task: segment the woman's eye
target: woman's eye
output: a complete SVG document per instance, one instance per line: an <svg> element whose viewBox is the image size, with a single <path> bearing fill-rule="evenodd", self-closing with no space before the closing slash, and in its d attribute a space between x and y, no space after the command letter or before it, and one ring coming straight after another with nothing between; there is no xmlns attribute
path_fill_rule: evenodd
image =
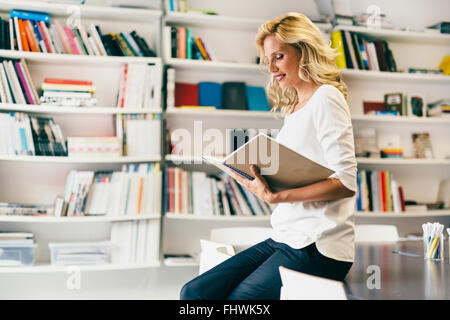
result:
<svg viewBox="0 0 450 320"><path fill-rule="evenodd" d="M283 55L278 55L277 57L276 55L276 60L281 60L283 57Z"/></svg>

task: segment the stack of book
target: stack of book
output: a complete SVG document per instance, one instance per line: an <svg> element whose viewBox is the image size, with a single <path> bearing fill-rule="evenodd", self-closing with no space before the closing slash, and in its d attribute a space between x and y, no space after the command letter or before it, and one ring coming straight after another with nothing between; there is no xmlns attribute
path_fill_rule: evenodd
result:
<svg viewBox="0 0 450 320"><path fill-rule="evenodd" d="M2 20L0 26L5 26L0 29L0 49L65 54L89 55L104 56L135 56L152 57L156 56L155 52L148 46L147 42L134 31L127 33L124 32L103 34L98 25L92 24L87 28L80 24L72 27L62 24L57 20L50 24L50 15L46 13L18 10L12 10L10 13L10 20Z"/></svg>
<svg viewBox="0 0 450 320"><path fill-rule="evenodd" d="M160 114L150 114L144 113L142 114L118 114L116 117L116 135L121 139L122 143L123 156L160 156L161 116Z"/></svg>
<svg viewBox="0 0 450 320"><path fill-rule="evenodd" d="M402 186L401 186L394 180L391 172L387 171L381 171L363 170L359 169L357 175L357 181L358 189L356 205L358 211L389 212L394 212L398 213L406 211L405 206L405 200Z"/></svg>
<svg viewBox="0 0 450 320"><path fill-rule="evenodd" d="M81 171L71 170L68 175L65 186L64 195L56 200L54 212L54 216L90 216L94 215L121 216L134 216L142 214L154 214L160 212L160 201L162 173L159 164L142 163L134 165L123 165L122 171L103 171L99 172L89 171Z"/></svg>
<svg viewBox="0 0 450 320"><path fill-rule="evenodd" d="M111 233L111 242L113 246L111 261L112 263L121 264L150 262L159 260L159 223L157 223L153 220L136 220L138 221L115 222L112 224Z"/></svg>
<svg viewBox="0 0 450 320"><path fill-rule="evenodd" d="M119 138L115 136L109 137L67 137L68 151L68 157L118 157L122 155L122 142Z"/></svg>
<svg viewBox="0 0 450 320"><path fill-rule="evenodd" d="M117 100L117 107L122 108L135 108L139 109L143 108L150 109L160 109L160 97L161 91L157 86L158 80L157 76L158 72L155 65L143 63L129 63L122 66L121 71L119 89Z"/></svg>
<svg viewBox="0 0 450 320"><path fill-rule="evenodd" d="M336 59L336 63L339 68L349 69L364 70L378 71L397 72L397 66L392 52L388 44L385 40L375 40L373 41L365 38L359 34L346 30L336 30L331 35L331 42L333 47L339 55Z"/></svg>
<svg viewBox="0 0 450 320"><path fill-rule="evenodd" d="M43 216L50 215L53 211L53 206L49 205L28 204L8 203L0 203L0 215L7 215L30 216Z"/></svg>
<svg viewBox="0 0 450 320"><path fill-rule="evenodd" d="M92 107L96 106L96 99L92 96L95 92L95 87L91 81L69 79L45 78L41 86L42 90L42 95L40 99L42 104L58 106L87 107Z"/></svg>
<svg viewBox="0 0 450 320"><path fill-rule="evenodd" d="M39 96L33 83L27 66L24 59L8 59L2 58L0 65L0 101L3 103L32 104L40 104Z"/></svg>
<svg viewBox="0 0 450 320"><path fill-rule="evenodd" d="M173 104L168 104L168 107L194 108L199 107L199 109L227 109L238 110L261 111L270 111L270 105L264 87L247 85L245 82L229 81L221 83L208 81L196 83L174 82L174 92L168 92L168 102L173 100ZM170 71L172 78L174 71Z"/></svg>
<svg viewBox="0 0 450 320"><path fill-rule="evenodd" d="M434 102L427 105L427 115L431 117L450 117L450 99L441 99L439 100Z"/></svg>
<svg viewBox="0 0 450 320"><path fill-rule="evenodd" d="M56 124L52 118L43 117L31 115L19 112L12 112L8 113L0 113L0 154L19 155L54 156L67 156L67 149L66 142L61 130L60 126Z"/></svg>
<svg viewBox="0 0 450 320"><path fill-rule="evenodd" d="M224 173L214 176L209 176L204 172L190 171L186 171L178 167L167 167L165 178L166 191L165 204L166 211L170 214L184 214L204 216L269 216L273 208L267 203L259 199L252 193L242 187L229 176Z"/></svg>
<svg viewBox="0 0 450 320"><path fill-rule="evenodd" d="M164 29L165 36L168 41L166 49L166 56L173 58L188 59L201 60L205 60L209 61L216 60L216 55L212 52L210 47L208 47L203 39L199 37L194 37L191 33L191 29L185 27L165 26Z"/></svg>

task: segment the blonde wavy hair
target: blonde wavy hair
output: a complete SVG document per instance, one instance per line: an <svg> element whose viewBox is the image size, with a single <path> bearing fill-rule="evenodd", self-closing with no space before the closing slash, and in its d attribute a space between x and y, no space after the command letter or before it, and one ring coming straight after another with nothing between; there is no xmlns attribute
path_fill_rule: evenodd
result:
<svg viewBox="0 0 450 320"><path fill-rule="evenodd" d="M255 40L260 57L260 66L268 62L264 55L264 40L269 35L274 35L277 40L290 45L297 49L300 54L299 67L299 76L302 80L319 84L328 84L337 88L344 96L346 100L348 96L346 83L344 83L340 69L336 65L335 60L337 55L336 50L331 47L331 42L326 43L319 29L305 15L298 13L287 13L286 15L276 18L261 25L258 30ZM290 113L299 101L296 90L292 88L281 89L275 78L271 77L266 89L269 98L272 102L272 111L279 109L284 113Z"/></svg>

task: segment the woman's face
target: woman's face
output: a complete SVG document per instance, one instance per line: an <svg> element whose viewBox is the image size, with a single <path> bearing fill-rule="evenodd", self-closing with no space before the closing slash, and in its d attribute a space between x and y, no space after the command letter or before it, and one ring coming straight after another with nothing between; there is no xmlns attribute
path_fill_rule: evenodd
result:
<svg viewBox="0 0 450 320"><path fill-rule="evenodd" d="M275 36L271 34L266 37L263 44L265 56L268 62L268 70L279 84L281 88L286 88L295 87L301 80L298 75L299 67L299 59L300 57L298 51L293 47L278 40Z"/></svg>

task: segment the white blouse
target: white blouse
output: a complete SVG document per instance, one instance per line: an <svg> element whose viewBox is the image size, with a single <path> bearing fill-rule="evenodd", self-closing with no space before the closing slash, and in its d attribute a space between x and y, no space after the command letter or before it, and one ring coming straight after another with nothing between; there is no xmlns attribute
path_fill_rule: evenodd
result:
<svg viewBox="0 0 450 320"><path fill-rule="evenodd" d="M339 179L345 187L355 192L355 196L333 201L308 201L279 203L272 213L271 222L273 229L272 239L298 249L305 247L315 242L320 253L332 259L350 262L354 262L354 215L357 186L356 182L357 168L354 149L354 142L350 111L343 95L338 89L330 85L322 85L315 92L306 105L292 114L286 115L283 126L276 137L277 141L310 159L336 172L331 177Z"/></svg>

